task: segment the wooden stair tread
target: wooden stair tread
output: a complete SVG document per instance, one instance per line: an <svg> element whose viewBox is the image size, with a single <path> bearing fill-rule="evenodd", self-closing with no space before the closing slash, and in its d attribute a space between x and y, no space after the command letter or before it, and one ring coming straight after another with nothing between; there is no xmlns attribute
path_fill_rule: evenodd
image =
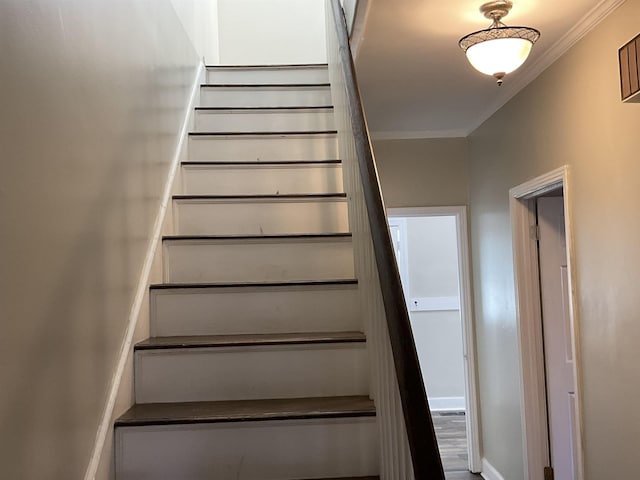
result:
<svg viewBox="0 0 640 480"><path fill-rule="evenodd" d="M272 234L250 235L177 235L163 236L161 241L174 241L209 240L213 241L218 240L293 240L299 239L348 238L352 237L352 234L347 232L337 232L339 233L305 234Z"/></svg>
<svg viewBox="0 0 640 480"><path fill-rule="evenodd" d="M363 477L347 477L331 478L311 479L304 479L307 480L378 480L381 478L378 476L365 476Z"/></svg>
<svg viewBox="0 0 640 480"><path fill-rule="evenodd" d="M309 480L379 480L380 476L367 476L363 477L347 477L333 478L313 479L306 479Z"/></svg>
<svg viewBox="0 0 640 480"><path fill-rule="evenodd" d="M301 194L240 194L218 195L205 194L175 195L171 198L175 200L197 200L218 199L222 200L227 199L240 199L244 200L259 199L312 199L316 198L321 199L342 198L346 198L346 193L318 193L308 194L305 193Z"/></svg>
<svg viewBox="0 0 640 480"><path fill-rule="evenodd" d="M262 111L299 111L310 110L314 111L319 110L334 110L334 105L315 105L311 106L297 105L292 106L227 106L229 107L221 106L214 107L200 106L194 108L195 111Z"/></svg>
<svg viewBox="0 0 640 480"><path fill-rule="evenodd" d="M182 161L181 166L215 166L219 165L224 166L248 166L252 167L257 166L288 166L311 165L340 164L343 162L338 159L331 159L329 160L304 160L282 161L204 161Z"/></svg>
<svg viewBox="0 0 640 480"><path fill-rule="evenodd" d="M328 63L298 63L296 64L260 64L238 65L206 65L206 69L220 69L224 70L243 69L294 69L317 68L328 68Z"/></svg>
<svg viewBox="0 0 640 480"><path fill-rule="evenodd" d="M134 426L208 423L301 419L375 416L374 402L366 396L343 396L341 397L325 397L305 398L194 402L137 404L133 406L115 422L115 427Z"/></svg>
<svg viewBox="0 0 640 480"><path fill-rule="evenodd" d="M198 348L234 347L247 346L292 345L338 343L345 343L366 342L365 335L361 332L343 332L282 333L258 334L240 334L185 336L159 337L152 337L136 344L135 351L152 350Z"/></svg>
<svg viewBox="0 0 640 480"><path fill-rule="evenodd" d="M277 88L305 88L309 87L314 88L326 88L330 87L330 83L322 82L324 83L241 83L230 83L232 84L224 83L205 83L200 85L201 88Z"/></svg>
<svg viewBox="0 0 640 480"><path fill-rule="evenodd" d="M239 288L237 287L260 288L283 287L303 287L326 286L358 285L357 279L336 279L334 280L313 280L305 281L251 282L211 283L173 283L153 284L149 286L151 290L187 289Z"/></svg>
<svg viewBox="0 0 640 480"><path fill-rule="evenodd" d="M231 137L252 136L288 136L333 135L338 134L337 130L295 130L293 131L246 131L240 132L234 131L228 132L206 131L190 132L188 136L197 137L209 137L207 136L216 137L227 136Z"/></svg>

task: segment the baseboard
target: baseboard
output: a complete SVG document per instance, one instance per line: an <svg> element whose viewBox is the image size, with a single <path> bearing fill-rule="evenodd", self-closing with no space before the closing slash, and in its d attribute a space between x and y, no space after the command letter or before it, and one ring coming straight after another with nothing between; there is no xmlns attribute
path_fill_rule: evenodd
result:
<svg viewBox="0 0 640 480"><path fill-rule="evenodd" d="M428 398L430 410L435 411L465 411L466 409L465 397L430 397Z"/></svg>
<svg viewBox="0 0 640 480"><path fill-rule="evenodd" d="M481 476L486 480L505 480L504 478L496 468L492 466L490 462L486 458L482 458L482 469Z"/></svg>
<svg viewBox="0 0 640 480"><path fill-rule="evenodd" d="M95 480L98 471L102 469L104 461L111 461L103 459L103 453L106 447L107 439L111 437L112 426L114 421L116 402L123 387L123 379L126 375L127 365L132 369L131 354L134 337L144 305L144 300L147 296L152 270L160 242L174 183L190 127L192 111L198 98L199 88L204 70L204 65L201 61L196 73L182 125L177 145L172 159L149 243L129 317L124 339L119 354L117 366L113 376L104 410L98 428L94 445L88 466L84 476L84 480Z"/></svg>

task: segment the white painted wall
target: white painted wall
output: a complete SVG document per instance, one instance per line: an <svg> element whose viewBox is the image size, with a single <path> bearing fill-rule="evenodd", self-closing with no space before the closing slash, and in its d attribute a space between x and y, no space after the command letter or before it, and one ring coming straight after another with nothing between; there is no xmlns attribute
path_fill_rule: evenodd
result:
<svg viewBox="0 0 640 480"><path fill-rule="evenodd" d="M409 312L425 384L433 408L464 408L465 383L463 357L463 344L460 311L456 309L443 311L417 311L413 310ZM454 216L435 216L433 217L407 217L407 238L409 293L409 303L418 298L443 297L458 297L458 266L456 225Z"/></svg>
<svg viewBox="0 0 640 480"><path fill-rule="evenodd" d="M218 0L220 63L226 65L322 63L326 63L325 0Z"/></svg>
<svg viewBox="0 0 640 480"><path fill-rule="evenodd" d="M183 26L185 31L194 47L200 57L205 59L205 64L219 64L218 21L218 0L170 0Z"/></svg>
<svg viewBox="0 0 640 480"><path fill-rule="evenodd" d="M184 32L169 0L131 0L126 2L106 0L3 0L0 4L2 107L0 114L0 144L2 148L2 172L0 176L0 408L0 460L3 478L81 479L85 473L119 355L155 219L198 64L198 57Z"/></svg>

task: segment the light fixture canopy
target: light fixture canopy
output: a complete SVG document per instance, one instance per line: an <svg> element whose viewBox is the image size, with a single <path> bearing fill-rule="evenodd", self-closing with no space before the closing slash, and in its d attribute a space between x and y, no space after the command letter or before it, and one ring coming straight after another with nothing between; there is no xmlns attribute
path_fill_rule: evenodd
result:
<svg viewBox="0 0 640 480"><path fill-rule="evenodd" d="M497 80L498 85L501 85L505 75L512 72L521 66L526 60L534 43L540 38L540 32L533 28L521 26L507 26L500 20L507 15L513 6L512 2L507 0L499 0L486 3L479 8L485 16L493 21L489 28L471 33L459 39L459 46L464 50L471 65L483 74L494 76Z"/></svg>

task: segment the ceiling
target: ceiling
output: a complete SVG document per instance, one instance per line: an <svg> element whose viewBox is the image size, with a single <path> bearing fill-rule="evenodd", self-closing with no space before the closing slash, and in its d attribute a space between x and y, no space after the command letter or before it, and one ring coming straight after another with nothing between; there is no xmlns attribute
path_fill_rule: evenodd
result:
<svg viewBox="0 0 640 480"><path fill-rule="evenodd" d="M505 77L503 87L497 87L495 80L474 70L457 44L460 37L468 33L489 27L490 22L478 11L484 0L369 0L361 4L356 21L360 23L356 60L357 72L372 138L429 138L466 136L517 93L624 0L514 0L512 12L503 20L505 24L530 26L541 31L541 35L524 67Z"/></svg>

